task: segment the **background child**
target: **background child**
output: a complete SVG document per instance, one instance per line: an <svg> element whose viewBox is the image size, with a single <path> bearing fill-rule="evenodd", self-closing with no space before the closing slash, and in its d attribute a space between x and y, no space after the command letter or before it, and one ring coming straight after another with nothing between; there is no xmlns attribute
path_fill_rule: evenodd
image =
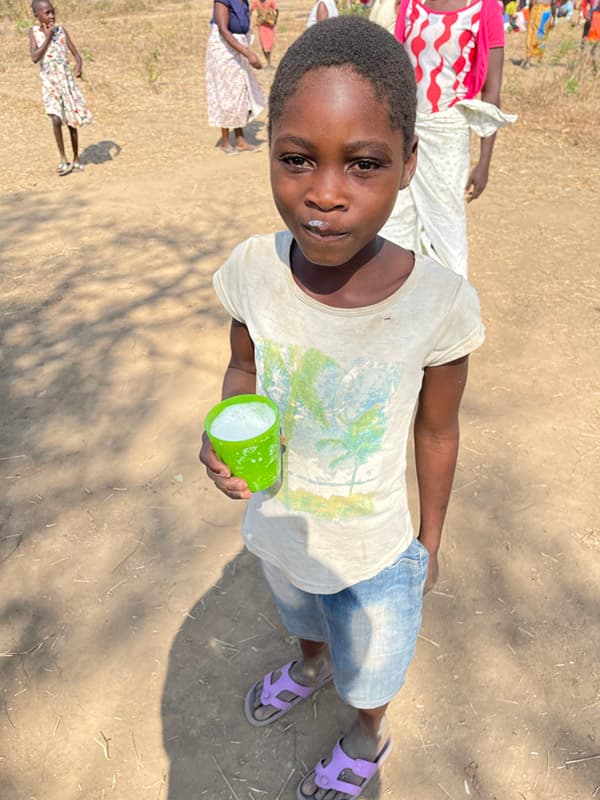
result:
<svg viewBox="0 0 600 800"><path fill-rule="evenodd" d="M596 52L600 38L600 0L587 0L585 11L585 18L582 39L582 48L586 42L591 44L591 52L592 62L594 70L597 68L596 61Z"/></svg>
<svg viewBox="0 0 600 800"><path fill-rule="evenodd" d="M68 62L68 49L75 59L75 77L82 77L82 59L65 28L55 24L55 11L50 0L33 0L31 8L40 25L30 27L29 36L31 57L34 63L40 63L40 70L44 107L52 122L54 134L61 160L57 168L58 174L62 176L69 174L73 169L83 170L79 157L78 128L93 121L92 115L78 87ZM66 157L62 130L63 123L68 126L73 153L73 161L69 162Z"/></svg>
<svg viewBox="0 0 600 800"><path fill-rule="evenodd" d="M271 54L275 40L275 29L278 17L278 10L275 0L253 0L250 11L256 14L256 23L258 27L258 35L268 69L271 69Z"/></svg>
<svg viewBox="0 0 600 800"><path fill-rule="evenodd" d="M266 675L249 689L245 704L246 719L254 726L270 725L333 676L338 695L357 711L355 722L324 760L303 779L297 790L298 800L336 800L359 795L391 750L391 733L384 711L402 685L417 642L424 588L431 588L438 575L437 555L457 457L459 406L467 376L467 355L484 341L476 293L461 276L378 236L400 189L408 184L416 168L415 83L409 58L393 36L377 25L357 17L344 16L315 25L290 47L277 70L269 101L271 182L275 203L288 229L281 233L254 237L238 246L214 278L215 289L231 317L231 359L224 377L222 397L255 391L278 403L285 445L280 487L251 495L244 481L231 475L204 436L200 457L218 488L230 497L249 499L242 527L245 543L260 559L284 625L299 638L302 657ZM415 406L414 438L420 505L419 536L414 538L406 491L406 446Z"/></svg>
<svg viewBox="0 0 600 800"><path fill-rule="evenodd" d="M526 37L526 57L520 66L527 69L531 64L533 60L540 63L544 54L549 32L555 23L557 6L555 0L529 0L529 16Z"/></svg>
<svg viewBox="0 0 600 800"><path fill-rule="evenodd" d="M267 101L253 71L262 69L262 63L250 47L250 11L248 0L214 0L210 31L206 51L206 84L208 123L221 129L219 148L226 155L236 155L242 152L257 152L261 148L248 142L244 134L244 127L261 113ZM236 147L231 144L230 131L233 127Z"/></svg>
<svg viewBox="0 0 600 800"><path fill-rule="evenodd" d="M466 278L468 273L468 249L466 203L480 196L487 184L496 131L516 118L499 111L504 53L504 32L502 6L495 0L400 0L394 35L404 46L412 62L417 82L417 119L416 130L419 141L419 160L415 177L407 191L398 194L397 203L381 235L402 246L420 250ZM479 160L471 167L471 130L481 137Z"/></svg>

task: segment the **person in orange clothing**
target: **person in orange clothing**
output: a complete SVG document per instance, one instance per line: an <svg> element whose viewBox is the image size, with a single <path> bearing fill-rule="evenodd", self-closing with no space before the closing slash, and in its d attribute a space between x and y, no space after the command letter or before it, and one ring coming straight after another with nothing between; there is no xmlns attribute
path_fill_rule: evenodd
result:
<svg viewBox="0 0 600 800"><path fill-rule="evenodd" d="M271 53L274 45L275 37L275 29L277 22L279 12L275 0L253 0L251 7L251 12L256 14L256 23L258 27L258 35L260 42L267 64L267 69L271 69Z"/></svg>
<svg viewBox="0 0 600 800"><path fill-rule="evenodd" d="M592 57L595 67L595 55L598 44L600 40L600 0L589 0L585 4L585 10L582 6L582 12L584 19L584 25L582 39L582 47L587 41L592 45Z"/></svg>
<svg viewBox="0 0 600 800"><path fill-rule="evenodd" d="M555 25L557 9L556 0L530 0L529 5L529 16L526 37L526 57L522 63L522 67L526 68L529 67L533 60L540 62L543 56L549 32L551 28Z"/></svg>

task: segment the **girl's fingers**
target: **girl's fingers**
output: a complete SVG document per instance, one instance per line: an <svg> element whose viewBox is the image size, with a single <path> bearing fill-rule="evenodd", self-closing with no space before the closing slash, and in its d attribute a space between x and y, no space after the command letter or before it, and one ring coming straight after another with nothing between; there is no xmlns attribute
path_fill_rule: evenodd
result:
<svg viewBox="0 0 600 800"><path fill-rule="evenodd" d="M228 477L232 474L227 465L220 461L206 433L203 433L202 446L199 455L199 460L205 465L207 469L218 475Z"/></svg>
<svg viewBox="0 0 600 800"><path fill-rule="evenodd" d="M207 474L214 482L218 489L232 499L248 499L251 495L247 485L243 479L234 477L225 477L207 469Z"/></svg>
<svg viewBox="0 0 600 800"><path fill-rule="evenodd" d="M202 447L199 454L199 459L206 468L208 476L222 492L232 499L248 499L252 496L245 480L231 475L231 471L229 467L219 460L210 441L204 432Z"/></svg>

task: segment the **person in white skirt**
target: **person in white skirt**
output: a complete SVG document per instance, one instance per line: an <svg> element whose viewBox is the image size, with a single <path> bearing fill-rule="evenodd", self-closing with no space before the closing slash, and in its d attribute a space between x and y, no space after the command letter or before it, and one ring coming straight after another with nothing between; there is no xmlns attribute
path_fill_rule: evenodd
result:
<svg viewBox="0 0 600 800"><path fill-rule="evenodd" d="M400 192L394 210L380 234L397 244L432 257L443 265L467 278L468 269L468 248L465 198L468 203L480 196L487 183L496 130L516 120L516 116L503 113L499 108L504 52L504 32L502 6L495 0L476 0L465 4L465 0L401 0L394 35L403 44L413 64L417 85L417 121L418 155L416 172L408 188ZM479 160L470 168L470 142L471 130L481 137Z"/></svg>
<svg viewBox="0 0 600 800"><path fill-rule="evenodd" d="M336 17L339 15L338 9L335 0L317 0L312 7L308 18L307 27L310 27L318 22L323 21L324 19Z"/></svg>
<svg viewBox="0 0 600 800"><path fill-rule="evenodd" d="M263 68L260 59L250 48L250 13L248 0L214 0L214 10L210 25L210 33L206 51L206 85L208 120L210 126L221 128L220 150L227 155L235 155L241 152L254 152L261 149L247 142L242 128L259 115L266 105L266 99L252 70ZM229 133L233 127L236 147L231 144Z"/></svg>

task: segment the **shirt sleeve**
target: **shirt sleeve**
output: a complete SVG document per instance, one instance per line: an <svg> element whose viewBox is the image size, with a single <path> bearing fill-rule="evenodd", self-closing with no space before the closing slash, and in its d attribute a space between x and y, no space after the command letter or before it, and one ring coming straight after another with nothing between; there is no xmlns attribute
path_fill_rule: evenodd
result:
<svg viewBox="0 0 600 800"><path fill-rule="evenodd" d="M218 297L224 308L230 316L240 322L245 323L247 317L244 300L245 294L243 284L243 250L246 243L242 243L235 248L226 261L213 276L213 286Z"/></svg>
<svg viewBox="0 0 600 800"><path fill-rule="evenodd" d="M479 300L475 290L467 281L462 280L452 305L447 314L443 325L424 364L427 367L443 365L470 354L482 344L485 338L485 330L481 320Z"/></svg>
<svg viewBox="0 0 600 800"><path fill-rule="evenodd" d="M483 12L486 16L486 22L488 34L488 46L491 50L493 48L504 47L505 43L505 35L503 15L503 10L501 5L495 0L483 0Z"/></svg>

